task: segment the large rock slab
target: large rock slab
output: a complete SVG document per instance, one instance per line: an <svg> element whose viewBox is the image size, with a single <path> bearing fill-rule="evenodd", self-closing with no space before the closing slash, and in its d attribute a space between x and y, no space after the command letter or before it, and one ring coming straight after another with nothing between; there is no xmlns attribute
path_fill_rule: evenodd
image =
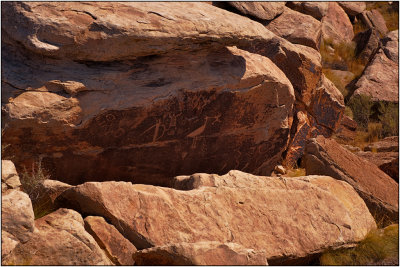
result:
<svg viewBox="0 0 400 267"><path fill-rule="evenodd" d="M316 138L307 140L305 155L303 159L303 163L305 167L307 175L315 174L324 175L328 175L337 179L345 181L352 185L357 192L364 200L370 211L378 221L384 220L386 222L388 220L398 221L398 184L390 177L373 164L359 157L341 146L335 141L331 139L327 139L322 136Z"/></svg>
<svg viewBox="0 0 400 267"><path fill-rule="evenodd" d="M89 216L84 219L86 231L90 233L95 239L99 245L107 254L107 255L115 265L133 265L135 262L132 257L132 255L136 250L135 246L130 242L126 239L123 236L114 226L106 222L103 217L95 216Z"/></svg>
<svg viewBox="0 0 400 267"><path fill-rule="evenodd" d="M246 249L239 245L234 243L228 243L224 244L217 242L199 242L195 243L182 243L151 248L138 251L132 255L136 265L268 265L264 251L255 251L251 249Z"/></svg>
<svg viewBox="0 0 400 267"><path fill-rule="evenodd" d="M398 69L398 63L391 60L387 57L382 49L379 49L377 53L373 57L366 67L361 77L357 81L354 86L354 91L353 96L362 95L367 95L371 97L373 101L385 101L398 103L399 94L398 91L398 78L399 74Z"/></svg>
<svg viewBox="0 0 400 267"><path fill-rule="evenodd" d="M197 178L196 188L184 191L148 185L136 185L126 182L89 182L67 190L57 199L61 205L73 207L83 213L103 216L139 249L185 242L194 243L202 241L233 242L247 248L258 250L265 250L267 258L271 264L304 257L324 250L329 247L336 248L352 244L364 238L368 231L376 227L375 223L365 204L350 185L332 178L315 176L286 179L270 177L260 177L238 171L231 171L223 176L204 174L198 174L203 178ZM179 178L179 180L192 179L188 176ZM202 181L212 185L205 187Z"/></svg>
<svg viewBox="0 0 400 267"><path fill-rule="evenodd" d="M295 10L305 14L310 15L318 20L320 20L328 13L329 3L327 2L303 2L289 1L288 3L287 1L287 6Z"/></svg>
<svg viewBox="0 0 400 267"><path fill-rule="evenodd" d="M18 244L13 251L2 260L2 263L6 265L112 265L112 263L98 245L92 236L85 231L82 217L76 211L65 209L60 209L35 221L35 225L38 231L35 232L27 242Z"/></svg>
<svg viewBox="0 0 400 267"><path fill-rule="evenodd" d="M351 42L354 36L353 27L349 18L342 8L340 7L338 3L334 2L329 2L328 10L325 16L321 19L322 25L322 39L330 39L334 43L344 43Z"/></svg>
<svg viewBox="0 0 400 267"><path fill-rule="evenodd" d="M366 4L367 3L359 1L361 2L338 2L338 3L349 16L355 16L363 12L366 8Z"/></svg>
<svg viewBox="0 0 400 267"><path fill-rule="evenodd" d="M361 151L356 153L356 155L365 159L377 166L380 169L392 178L398 183L399 179L399 171L398 173L399 165L399 153L397 152L377 152L365 151Z"/></svg>
<svg viewBox="0 0 400 267"><path fill-rule="evenodd" d="M273 20L266 26L268 30L285 39L293 43L308 46L313 48L319 50L320 43L321 39L321 23L317 20L311 16L300 13L289 8L285 7L284 12L277 18Z"/></svg>
<svg viewBox="0 0 400 267"><path fill-rule="evenodd" d="M73 185L92 180L128 180L136 182L168 185L169 180L176 175L204 171L222 173L232 169L240 169L256 173L268 173L272 170L287 145L294 94L292 85L281 70L265 57L234 48L217 50L205 50L191 54L186 53L143 59L124 63L111 63L107 67L102 64L87 65L71 62L67 63L57 61L47 64L52 70L46 74L41 71L37 72L45 85L36 90L22 93L5 106L5 121L9 127L5 130L4 139L14 144L14 152L20 161L32 159L32 155L43 155L43 165L58 179ZM78 80L84 83L87 90L74 96L64 95L64 85L60 87L56 77L65 81ZM25 133L28 128L30 132L28 139ZM32 82L37 79L31 76ZM38 64L31 61L32 66Z"/></svg>
<svg viewBox="0 0 400 267"><path fill-rule="evenodd" d="M252 1L250 2L228 2L228 4L238 10L241 14L261 20L271 20L278 16L284 11L285 2L262 2Z"/></svg>

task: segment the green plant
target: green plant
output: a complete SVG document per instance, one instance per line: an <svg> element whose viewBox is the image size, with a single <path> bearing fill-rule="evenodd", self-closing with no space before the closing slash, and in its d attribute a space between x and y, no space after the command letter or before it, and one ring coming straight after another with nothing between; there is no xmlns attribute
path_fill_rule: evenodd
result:
<svg viewBox="0 0 400 267"><path fill-rule="evenodd" d="M354 96L348 101L347 105L351 108L353 114L353 118L357 123L360 129L366 131L368 128L368 124L370 120L370 115L372 114L372 110L371 109L373 105L373 102L371 101L371 97L366 95L356 95L358 96Z"/></svg>
<svg viewBox="0 0 400 267"><path fill-rule="evenodd" d="M399 245L398 246L399 238L398 239L399 233L398 224L394 224L382 229L376 229L371 231L356 247L347 249L331 250L324 252L320 258L320 265L326 265L384 265L379 263L385 260L394 261L398 261Z"/></svg>
<svg viewBox="0 0 400 267"><path fill-rule="evenodd" d="M382 125L382 136L385 137L390 136L394 136L399 134L399 115L398 111L399 105L395 103L391 103L379 102L378 107L378 114L379 112L378 118Z"/></svg>
<svg viewBox="0 0 400 267"><path fill-rule="evenodd" d="M32 202L33 210L35 215L35 219L42 217L48 214L53 211L50 199L46 197L45 190L44 192L43 182L50 177L45 171L42 167L42 161L40 158L37 162L32 164L32 168L28 171L24 166L24 172L20 174L20 179L22 190L27 193L30 198Z"/></svg>

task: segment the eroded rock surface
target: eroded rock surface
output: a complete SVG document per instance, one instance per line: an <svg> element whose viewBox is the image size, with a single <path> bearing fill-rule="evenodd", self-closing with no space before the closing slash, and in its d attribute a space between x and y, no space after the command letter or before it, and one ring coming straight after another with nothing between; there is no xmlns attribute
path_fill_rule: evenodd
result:
<svg viewBox="0 0 400 267"><path fill-rule="evenodd" d="M322 136L315 138L307 140L305 155L303 161L307 175L317 174L320 175L328 175L337 179L345 181L352 185L354 188L363 199L367 205L371 213L378 221L382 220L385 221L389 220L398 221L398 185L393 179L383 172L376 166L366 160L361 158L342 147L335 141L331 139L327 139Z"/></svg>
<svg viewBox="0 0 400 267"><path fill-rule="evenodd" d="M396 30L388 33L382 40L383 46L383 50L386 56L393 61L398 63L399 57L399 52L398 54L399 49L398 40L398 30Z"/></svg>
<svg viewBox="0 0 400 267"><path fill-rule="evenodd" d="M305 14L310 15L317 19L317 20L321 20L327 13L328 12L329 4L328 2L303 2L289 1L288 3L287 1L287 6L295 10Z"/></svg>
<svg viewBox="0 0 400 267"><path fill-rule="evenodd" d="M363 32L358 33L353 40L357 43L356 50L357 57L364 61L364 62L368 62L371 56L375 54L380 45L380 40L378 32L373 28L371 28Z"/></svg>
<svg viewBox="0 0 400 267"><path fill-rule="evenodd" d="M14 163L10 160L2 160L1 162L2 166L1 167L1 171L2 193L5 194L7 190L12 189L20 189L21 183L17 172Z"/></svg>
<svg viewBox="0 0 400 267"><path fill-rule="evenodd" d="M363 12L366 8L366 3L364 2L359 1L357 2L338 2L338 3L348 15L353 16L355 16Z"/></svg>
<svg viewBox="0 0 400 267"><path fill-rule="evenodd" d="M268 260L282 261L304 257L330 247L339 247L352 244L362 239L376 225L365 204L350 185L332 178L315 176L286 179L270 177L259 177L238 171L231 171L223 176L214 175L213 186L203 186L199 184L197 189L183 191L147 185L135 185L125 182L89 182L67 190L57 199L61 205L72 206L83 213L92 214L105 217L139 249L184 242L193 243L201 241L233 242L255 250L265 250ZM211 181L205 173L204 181Z"/></svg>
<svg viewBox="0 0 400 267"><path fill-rule="evenodd" d="M105 255L92 236L85 231L82 217L76 211L65 209L60 209L35 221L35 225L37 230L30 238L27 242L18 244L12 252L3 259L3 264L8 265L112 265L112 263Z"/></svg>
<svg viewBox="0 0 400 267"><path fill-rule="evenodd" d="M349 18L342 8L340 7L338 3L334 2L328 2L329 4L328 9L326 15L322 19L322 38L331 40L335 43L344 43L351 42L354 36L353 27L351 23Z"/></svg>
<svg viewBox="0 0 400 267"><path fill-rule="evenodd" d="M279 36L286 39L292 43L299 44L311 47L317 50L319 50L321 38L321 23L317 20L311 16L300 13L289 8L285 7L284 12L277 18L273 20L267 25L267 29Z"/></svg>
<svg viewBox="0 0 400 267"><path fill-rule="evenodd" d="M250 16L260 20L271 20L281 14L284 10L285 2L264 2L251 1L247 2L228 2L228 4L238 10L241 14Z"/></svg>
<svg viewBox="0 0 400 267"><path fill-rule="evenodd" d="M246 249L239 245L234 243L204 242L199 242L195 243L182 243L151 248L138 251L132 255L136 265L268 265L264 251L255 251L251 249Z"/></svg>
<svg viewBox="0 0 400 267"><path fill-rule="evenodd" d="M399 174L398 170L399 166L399 153L397 152L379 152L363 151L362 151L355 153L359 156L363 158L376 165L380 169L392 178L398 183L399 179Z"/></svg>

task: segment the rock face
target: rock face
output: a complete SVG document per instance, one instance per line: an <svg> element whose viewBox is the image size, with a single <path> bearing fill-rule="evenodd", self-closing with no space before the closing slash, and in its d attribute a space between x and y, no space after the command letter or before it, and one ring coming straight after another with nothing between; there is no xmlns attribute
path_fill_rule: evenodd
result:
<svg viewBox="0 0 400 267"><path fill-rule="evenodd" d="M310 15L318 20L320 20L326 15L328 11L329 3L327 2L293 2L289 1L288 3L287 1L287 6L295 10L305 14Z"/></svg>
<svg viewBox="0 0 400 267"><path fill-rule="evenodd" d="M398 184L392 179L373 164L357 156L339 145L336 141L319 136L318 137L307 141L305 155L303 159L303 163L305 167L307 175L317 174L320 175L328 175L337 179L345 181L352 185L357 192L364 200L370 211L378 221L387 219L395 221L398 221Z"/></svg>
<svg viewBox="0 0 400 267"><path fill-rule="evenodd" d="M385 21L385 20L382 15L378 10L374 9L375 10L368 11L364 11L363 14L365 14L362 18L363 22L369 27L371 28L371 26L377 30L380 34L384 36L388 31Z"/></svg>
<svg viewBox="0 0 400 267"><path fill-rule="evenodd" d="M398 93L398 63L391 60L387 57L382 49L379 49L377 53L373 57L366 67L362 75L355 84L353 96L360 95L369 95L373 101L385 101L398 103L399 94Z"/></svg>
<svg viewBox="0 0 400 267"><path fill-rule="evenodd" d="M398 44L398 30L396 30L388 33L386 37L382 39L383 49L384 52L387 57L398 64L399 56L398 49L399 51Z"/></svg>
<svg viewBox="0 0 400 267"><path fill-rule="evenodd" d="M59 210L39 219L34 222L37 230L26 243L19 243L14 250L3 259L3 264L8 265L111 265L111 262L105 255L91 235L85 231L82 217L75 211L64 209Z"/></svg>
<svg viewBox="0 0 400 267"><path fill-rule="evenodd" d="M264 251L256 251L249 249L245 249L240 245L233 243L228 243L224 244L217 242L200 242L196 243L183 243L150 248L138 251L132 255L136 265L268 265Z"/></svg>
<svg viewBox="0 0 400 267"><path fill-rule="evenodd" d="M399 153L397 152L380 152L376 153L369 151L361 151L356 153L356 155L365 159L377 166L380 169L392 178L398 183L399 179L399 174L398 170L399 166Z"/></svg>
<svg viewBox="0 0 400 267"><path fill-rule="evenodd" d="M322 39L332 39L333 43L350 42L354 38L353 27L349 18L342 8L340 7L338 3L334 2L329 2L328 10L326 14L322 19Z"/></svg>
<svg viewBox="0 0 400 267"><path fill-rule="evenodd" d="M386 152L398 152L399 150L399 140L398 136L390 136L392 137L387 137L381 140L370 144L364 148L364 151Z"/></svg>
<svg viewBox="0 0 400 267"><path fill-rule="evenodd" d="M338 3L349 16L355 16L363 12L366 8L366 3L364 2L338 2Z"/></svg>
<svg viewBox="0 0 400 267"><path fill-rule="evenodd" d="M373 56L375 53L380 45L380 41L379 34L374 28L371 28L367 30L359 33L353 38L357 45L356 48L356 56L365 62L369 62L368 61L372 54Z"/></svg>
<svg viewBox="0 0 400 267"><path fill-rule="evenodd" d="M238 10L241 14L245 15L261 20L271 20L281 14L284 10L285 2L258 2L228 2L231 6Z"/></svg>
<svg viewBox="0 0 400 267"><path fill-rule="evenodd" d="M4 29L3 64L7 66L3 73L6 94L12 97L3 107L4 122L7 126L4 135L4 140L11 144L12 153L18 157L17 167L31 164L32 155L42 155L44 167L55 177L71 184L94 180L125 180L141 183L168 185L172 176L202 171L222 173L235 169L261 174L269 174L287 146L292 117L293 89L300 100L310 105L311 94L320 81L321 69L320 57L314 49L292 44L270 32L261 24L203 3L168 3L168 7L154 3L77 3L4 3ZM22 31L9 31L20 21L30 21ZM43 40L60 46L56 49L47 49ZM122 16L118 19L107 10L118 10ZM34 37L30 36L31 27L40 29ZM251 53L233 47L225 48L229 44L248 49ZM213 23L223 17L233 18L227 21L223 18L218 27ZM82 38L81 28L87 29L85 25L89 28ZM193 26L177 29L178 24ZM187 9L197 14L189 17ZM28 38L42 39L36 43ZM184 19L194 19L189 23L184 23ZM26 93L15 88L28 89Z"/></svg>
<svg viewBox="0 0 400 267"><path fill-rule="evenodd" d="M14 164L12 161L8 160L3 160L1 161L2 165L1 173L2 181L1 179L2 185L2 193L4 193L9 189L19 189L21 185L19 177Z"/></svg>
<svg viewBox="0 0 400 267"><path fill-rule="evenodd" d="M289 8L285 7L284 12L277 18L273 20L267 25L267 29L279 36L286 39L292 43L299 44L311 47L317 50L319 50L320 43L321 39L321 23L317 20L312 17L293 10Z"/></svg>
<svg viewBox="0 0 400 267"><path fill-rule="evenodd" d="M89 216L84 219L86 231L90 233L95 239L102 249L106 251L107 255L110 259L115 265L133 265L134 263L132 255L137 249L126 239L123 236L113 225L109 224L105 221L103 217L95 216Z"/></svg>
<svg viewBox="0 0 400 267"><path fill-rule="evenodd" d="M364 203L351 186L346 183L327 177L307 177L284 179L269 177L259 177L238 171L231 171L224 176L199 174L194 189L184 191L148 185L135 185L125 182L89 182L67 190L57 199L60 205L71 206L83 213L103 216L139 249L185 242L194 243L202 241L233 242L247 248L258 250L265 250L268 262L272 264L302 257L321 251L328 247L338 247L351 244L363 238L369 230L377 226ZM179 177L181 181L192 178ZM202 181L213 186L203 186Z"/></svg>
<svg viewBox="0 0 400 267"><path fill-rule="evenodd" d="M352 119L349 117L345 115L343 115L342 119L338 128L335 133L336 137L337 137L345 142L348 142L355 139L356 135L357 135L356 130L358 126L356 122Z"/></svg>

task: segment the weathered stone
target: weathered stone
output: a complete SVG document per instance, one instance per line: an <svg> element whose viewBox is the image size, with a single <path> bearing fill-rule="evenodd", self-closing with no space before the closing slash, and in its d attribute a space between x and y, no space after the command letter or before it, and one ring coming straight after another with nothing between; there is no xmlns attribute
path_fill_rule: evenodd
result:
<svg viewBox="0 0 400 267"><path fill-rule="evenodd" d="M6 255L7 255L18 245L19 241L11 234L3 230L1 232L1 255L3 259Z"/></svg>
<svg viewBox="0 0 400 267"><path fill-rule="evenodd" d="M3 183L6 185L2 191L4 193L8 188L13 189L19 189L21 185L19 177L14 164L12 161L8 160L2 160L2 185Z"/></svg>
<svg viewBox="0 0 400 267"><path fill-rule="evenodd" d="M52 202L63 192L68 189L72 187L71 185L64 183L59 181L46 179L43 182L41 185L43 191L48 197L51 201Z"/></svg>
<svg viewBox="0 0 400 267"><path fill-rule="evenodd" d="M355 16L363 12L366 8L366 3L364 2L338 2L338 3L349 16Z"/></svg>
<svg viewBox="0 0 400 267"><path fill-rule="evenodd" d="M363 95L367 95L371 97L373 101L385 101L398 103L399 94L398 91L398 78L399 74L398 69L398 63L391 60L386 56L382 49L379 49L372 59L366 67L362 75L355 84L353 88L354 92L352 96Z"/></svg>
<svg viewBox="0 0 400 267"><path fill-rule="evenodd" d="M328 10L328 2L295 2L287 1L287 6L295 10L305 14L310 15L318 20L320 20L327 14Z"/></svg>
<svg viewBox="0 0 400 267"><path fill-rule="evenodd" d="M398 136L390 136L392 137L387 137L383 139L376 142L374 142L370 144L364 148L364 151L383 152L398 152L399 150L399 145L398 140L399 140Z"/></svg>
<svg viewBox="0 0 400 267"><path fill-rule="evenodd" d="M240 245L233 243L228 243L224 244L217 242L200 242L196 243L182 243L151 248L138 251L132 255L136 265L268 265L264 251L255 251L251 249L245 249Z"/></svg>
<svg viewBox="0 0 400 267"><path fill-rule="evenodd" d="M305 155L303 159L303 163L305 167L307 175L315 174L322 175L328 175L334 178L348 182L358 193L364 200L370 211L378 221L382 220L386 222L388 220L398 221L398 184L375 165L361 158L342 147L335 141L331 139L327 139L322 136L317 136L319 137L307 140Z"/></svg>
<svg viewBox="0 0 400 267"><path fill-rule="evenodd" d="M361 150L361 148L346 144L343 145L342 143L342 146L348 150L354 153L355 152L360 152Z"/></svg>
<svg viewBox="0 0 400 267"><path fill-rule="evenodd" d="M287 145L294 94L292 85L281 70L265 57L234 48L216 50L204 50L191 54L185 53L137 60L123 64L113 62L108 68L101 64L88 66L70 61L67 67L64 62L53 61L52 70L30 78L32 79L55 80L55 75L67 75L84 83L91 90L78 94L74 97L66 97L55 92L24 92L4 107L6 115L4 119L9 126L3 135L10 143L19 144L14 152L21 162L32 159L32 155L43 154L43 166L57 179L72 184L93 180L130 180L135 182L167 185L173 176L202 171L222 173L232 169L240 169L256 173L270 173ZM29 137L24 133L28 128L30 132Z"/></svg>
<svg viewBox="0 0 400 267"><path fill-rule="evenodd" d="M351 42L354 36L353 27L351 23L349 18L342 8L335 2L329 2L329 5L327 13L322 19L322 39L330 39L334 43L344 43Z"/></svg>
<svg viewBox="0 0 400 267"><path fill-rule="evenodd" d="M34 230L34 215L31 201L28 195L22 191L16 190L10 190L6 195L2 195L2 230L7 232L14 236L16 240L21 242L25 242L29 239L31 235Z"/></svg>
<svg viewBox="0 0 400 267"><path fill-rule="evenodd" d="M250 2L228 2L231 6L238 10L241 14L261 20L271 20L281 14L284 10L285 2L262 2L252 1Z"/></svg>
<svg viewBox="0 0 400 267"><path fill-rule="evenodd" d="M399 51L398 36L398 30L397 30L389 32L382 40L383 48L383 50L384 52L387 57L398 64L399 56L398 49Z"/></svg>
<svg viewBox="0 0 400 267"><path fill-rule="evenodd" d="M293 10L285 7L284 12L277 18L273 20L267 25L267 29L279 36L286 39L292 43L299 44L311 47L317 50L319 50L321 39L321 23L315 19L311 16L300 13Z"/></svg>
<svg viewBox="0 0 400 267"><path fill-rule="evenodd" d="M397 152L379 152L361 151L356 153L356 155L363 158L376 165L380 169L392 178L397 182L399 181L399 171L398 173L399 165L399 153Z"/></svg>
<svg viewBox="0 0 400 267"><path fill-rule="evenodd" d="M137 249L126 239L123 236L113 225L107 223L103 217L93 216L89 216L84 219L86 231L90 233L94 238L102 249L106 251L107 255L110 259L115 265L133 265L134 263L132 255Z"/></svg>
<svg viewBox="0 0 400 267"><path fill-rule="evenodd" d="M39 219L35 221L35 225L38 231L34 233L27 242L18 244L12 252L3 259L3 264L8 265L112 265L111 261L107 258L91 235L85 231L82 217L75 211L64 209L59 210Z"/></svg>
<svg viewBox="0 0 400 267"><path fill-rule="evenodd" d="M193 243L201 241L234 242L246 248L257 250L265 250L268 261L272 258L274 263L307 256L311 253L317 253L329 247L336 248L352 244L364 238L368 231L376 227L375 223L365 204L350 185L332 178L315 176L285 179L269 177L259 177L238 171L231 171L224 176L212 175L214 179L214 186L201 186L195 189L184 191L147 185L135 185L125 182L89 182L67 190L56 199L61 205L72 206L83 213L92 214L105 217L139 249L184 242ZM207 176L204 180L210 181L210 175L203 174Z"/></svg>
<svg viewBox="0 0 400 267"><path fill-rule="evenodd" d="M335 138L339 140L341 140L345 143L351 142L352 141L356 139L357 134L356 130L358 126L356 122L352 119L349 117L345 115L343 115L342 119L340 122L340 124L335 133Z"/></svg>
<svg viewBox="0 0 400 267"><path fill-rule="evenodd" d="M357 57L366 62L370 59L371 55L374 55L380 45L380 40L378 32L373 28L371 28L363 32L358 33L354 38L354 40L356 43L356 53Z"/></svg>
<svg viewBox="0 0 400 267"><path fill-rule="evenodd" d="M385 21L385 20L382 15L378 10L374 9L370 11L366 11L366 15L374 28L382 35L385 36L388 31Z"/></svg>

